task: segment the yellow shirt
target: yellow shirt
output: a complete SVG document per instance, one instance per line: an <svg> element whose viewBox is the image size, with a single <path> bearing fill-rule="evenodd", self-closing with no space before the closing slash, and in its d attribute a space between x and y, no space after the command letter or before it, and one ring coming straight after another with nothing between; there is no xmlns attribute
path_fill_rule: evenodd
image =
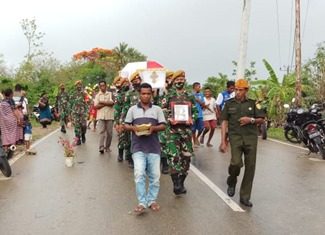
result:
<svg viewBox="0 0 325 235"><path fill-rule="evenodd" d="M114 111L113 106L105 106L100 109L97 109L97 120L114 120ZM109 92L107 91L104 93L100 91L99 92L95 97L94 103L96 107L100 102L106 102L113 101L113 96L112 92Z"/></svg>

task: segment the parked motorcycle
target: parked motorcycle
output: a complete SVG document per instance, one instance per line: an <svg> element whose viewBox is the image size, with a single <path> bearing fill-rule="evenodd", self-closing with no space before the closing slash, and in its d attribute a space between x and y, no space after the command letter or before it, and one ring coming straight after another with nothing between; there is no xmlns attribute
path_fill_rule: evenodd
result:
<svg viewBox="0 0 325 235"><path fill-rule="evenodd" d="M0 140L0 169L4 176L9 177L11 176L12 172L10 165L8 161L13 155L15 150L16 150L16 146L15 145L11 145L8 150L7 152L3 150L1 139Z"/></svg>
<svg viewBox="0 0 325 235"><path fill-rule="evenodd" d="M324 120L322 117L321 111L323 110L322 106L315 104L309 110L305 110L301 108L291 108L287 114L287 121L284 127L284 134L287 140L293 143L299 143L303 142L310 152L318 153L319 152L325 160L325 131ZM284 107L286 108L290 108L290 106L286 104Z"/></svg>

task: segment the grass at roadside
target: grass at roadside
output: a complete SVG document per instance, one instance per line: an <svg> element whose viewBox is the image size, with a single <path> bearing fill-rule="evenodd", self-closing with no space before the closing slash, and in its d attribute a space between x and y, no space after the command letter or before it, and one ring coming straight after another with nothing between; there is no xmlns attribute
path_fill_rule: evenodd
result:
<svg viewBox="0 0 325 235"><path fill-rule="evenodd" d="M268 132L268 137L271 138L287 142L287 141L284 135L284 131L283 128L276 128L270 127L267 132Z"/></svg>
<svg viewBox="0 0 325 235"><path fill-rule="evenodd" d="M48 125L47 128L43 128L41 124L34 119L31 119L31 123L33 128L32 130L33 142L34 142L39 139L53 131L59 128L59 122L54 121L50 124L52 125Z"/></svg>

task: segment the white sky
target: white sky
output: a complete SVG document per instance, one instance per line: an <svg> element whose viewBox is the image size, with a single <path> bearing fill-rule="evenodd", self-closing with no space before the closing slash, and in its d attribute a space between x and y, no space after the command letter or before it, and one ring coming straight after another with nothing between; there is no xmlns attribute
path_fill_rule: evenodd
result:
<svg viewBox="0 0 325 235"><path fill-rule="evenodd" d="M183 69L187 72L187 78L192 82L197 81L204 82L208 76L213 76L220 72L231 75L233 67L231 61L238 59L239 37L242 4L242 0L110 0L72 1L64 0L49 1L43 0L7 0L1 3L0 26L0 54L3 54L8 66L16 66L22 61L27 49L27 42L24 36L19 22L24 18L35 18L39 31L46 34L43 40L45 49L54 53L55 57L63 62L70 61L73 54L79 51L99 47L112 49L121 42L125 42L147 55L149 59L158 61L170 70ZM279 0L280 42L279 46L276 12L276 0L252 0L252 7L249 32L248 61L256 61L259 76L265 77L267 73L262 63L262 59L266 58L278 73L281 66L291 64L291 53L289 57L289 46L292 47L292 35L290 40L291 11L294 0ZM325 41L325 32L324 28L325 16L325 0L301 0L301 17L302 29L306 21L302 44L302 55L304 61L313 56L318 43ZM308 18L305 22L307 3L309 2Z"/></svg>

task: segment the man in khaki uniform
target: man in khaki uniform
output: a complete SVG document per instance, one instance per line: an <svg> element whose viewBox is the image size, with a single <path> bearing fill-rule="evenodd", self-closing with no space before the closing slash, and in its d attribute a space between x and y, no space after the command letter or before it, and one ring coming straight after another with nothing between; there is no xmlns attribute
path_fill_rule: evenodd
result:
<svg viewBox="0 0 325 235"><path fill-rule="evenodd" d="M104 153L104 149L107 152L111 152L110 147L112 139L112 134L114 117L114 113L113 104L114 106L113 96L112 92L107 91L107 85L105 81L100 81L99 84L100 91L97 94L95 98L94 104L96 109L97 109L97 119L99 122L100 136L99 151L102 155Z"/></svg>
<svg viewBox="0 0 325 235"><path fill-rule="evenodd" d="M228 127L230 147L231 145L231 159L229 169L228 167L229 176L227 180L228 188L227 192L230 197L234 196L235 192L235 188L237 181L237 177L240 173L240 170L243 165L242 155L244 154L245 169L240 191L240 203L248 207L252 207L253 205L250 201L251 193L255 171L258 133L257 124L264 122L265 113L255 101L247 98L247 94L249 87L247 80L242 79L238 79L235 84L235 90L236 94L235 97L227 101L221 115L222 122L221 129L221 144L220 148L222 152L226 152L228 144L227 145L226 131Z"/></svg>

